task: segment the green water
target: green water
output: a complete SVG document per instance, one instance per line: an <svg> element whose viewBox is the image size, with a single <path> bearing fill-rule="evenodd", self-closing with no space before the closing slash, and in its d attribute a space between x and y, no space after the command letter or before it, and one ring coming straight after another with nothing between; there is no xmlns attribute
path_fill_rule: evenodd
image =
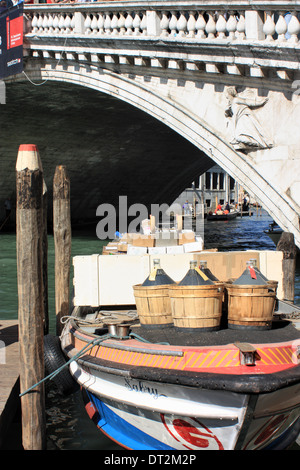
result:
<svg viewBox="0 0 300 470"><path fill-rule="evenodd" d="M18 315L17 278L16 253L16 238L15 234L9 233L4 233L0 235L0 319L17 319ZM72 237L72 250L71 257L78 255L100 254L102 251L102 247L108 242L97 239L96 234L90 233L73 232ZM54 242L53 235L48 234L48 284L49 324L50 332L55 333L55 298L54 275L54 265L55 261ZM70 283L70 291L72 291L72 283L73 271L71 262Z"/></svg>

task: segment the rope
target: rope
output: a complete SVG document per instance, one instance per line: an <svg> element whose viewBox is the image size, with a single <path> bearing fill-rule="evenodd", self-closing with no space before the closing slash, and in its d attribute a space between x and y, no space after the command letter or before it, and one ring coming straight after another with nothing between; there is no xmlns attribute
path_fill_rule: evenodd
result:
<svg viewBox="0 0 300 470"><path fill-rule="evenodd" d="M89 341L89 343L85 346L75 355L68 361L53 372L29 388L25 391L18 395L21 397L23 396L42 383L49 379L51 380L62 371L65 367L69 366L71 362L78 359L81 355L91 349L96 345L101 343L103 341L110 338L113 335L109 334L107 334L103 336L103 337Z"/></svg>
<svg viewBox="0 0 300 470"><path fill-rule="evenodd" d="M151 343L151 342L143 338L135 333L131 332L129 336L122 337L108 333L108 334L104 335L100 338L94 339L90 341L76 354L68 361L53 372L20 394L19 393L19 397L21 397L28 393L39 385L47 380L51 380L57 375L66 367L67 367L74 361L78 359L85 353L96 345L97 345L106 340L110 338L119 339L129 339L132 337L142 342ZM154 344L169 345L169 343L165 343L156 343Z"/></svg>

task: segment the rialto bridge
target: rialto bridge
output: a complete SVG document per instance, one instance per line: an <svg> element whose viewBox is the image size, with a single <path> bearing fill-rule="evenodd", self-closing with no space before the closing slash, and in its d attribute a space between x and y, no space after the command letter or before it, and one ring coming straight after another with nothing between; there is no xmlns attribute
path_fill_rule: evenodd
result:
<svg viewBox="0 0 300 470"><path fill-rule="evenodd" d="M132 202L171 202L193 179L217 163L255 198L284 230L294 234L296 243L300 248L299 214L300 210L300 0L243 0L239 1L141 0L88 3L27 5L24 10L24 73L7 81L8 100L4 109L8 123L10 109L18 116L17 96L27 109L24 125L28 122L29 140L37 140L43 160L51 157L56 164L64 163L64 154L78 162L78 171L73 174L78 189L82 177L81 194L88 212L88 194L94 194L98 202L91 207L94 214L96 206L105 200L109 186L116 195L131 193ZM126 143L126 125L130 128L132 121L126 122L127 109L136 109L135 131L131 127L130 146L136 146L131 159L126 161L127 155L120 155L122 144L118 144L119 158L107 168L105 160L115 156L102 154L98 136L106 149L115 143L119 130L123 129L122 140ZM80 94L89 104L92 116L74 129L62 127L71 121L71 112L61 113L54 127L55 109L59 106L64 110L65 100L76 103ZM110 106L108 101L97 101L100 95L112 99L116 135L107 133L107 128L99 124L97 116ZM84 170L90 159L96 160L101 155L102 167L97 176L91 166L90 180L84 180ZM176 145L170 154L163 137L170 134ZM48 133L46 144L41 138L41 132ZM124 176L116 179L118 168ZM16 133L9 142L18 142ZM149 118L154 127L147 130ZM57 137L61 143L55 147L54 142ZM124 183L130 180L131 190ZM43 105L47 114L42 116ZM148 139L146 148L144 132Z"/></svg>

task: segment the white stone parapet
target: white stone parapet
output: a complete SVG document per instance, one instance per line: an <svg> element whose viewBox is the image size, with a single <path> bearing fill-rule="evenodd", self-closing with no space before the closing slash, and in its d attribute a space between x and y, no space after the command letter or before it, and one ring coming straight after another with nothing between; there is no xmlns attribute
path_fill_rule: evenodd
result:
<svg viewBox="0 0 300 470"><path fill-rule="evenodd" d="M197 1L143 1L137 2L101 2L66 4L49 4L25 5L25 11L29 22L26 30L28 34L59 35L80 34L97 36L128 37L144 36L154 38L175 38L179 42L185 40L201 42L209 40L220 41L251 41L255 40L264 43L279 43L286 42L293 45L299 45L300 24L299 20L300 2L296 1L243 1L239 2Z"/></svg>
<svg viewBox="0 0 300 470"><path fill-rule="evenodd" d="M39 57L94 62L101 63L109 68L113 65L147 67L153 70L174 69L190 73L199 71L211 74L225 74L231 77L247 76L255 79L270 78L270 68L281 83L298 80L300 45L300 1L248 1L234 2L175 0L171 2L165 1L141 1L137 2L131 1L96 2L65 4L34 4L25 6L25 55Z"/></svg>

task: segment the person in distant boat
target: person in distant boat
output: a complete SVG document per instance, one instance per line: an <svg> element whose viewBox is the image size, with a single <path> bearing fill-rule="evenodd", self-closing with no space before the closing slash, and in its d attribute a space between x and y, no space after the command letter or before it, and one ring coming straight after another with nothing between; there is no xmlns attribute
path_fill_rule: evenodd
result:
<svg viewBox="0 0 300 470"><path fill-rule="evenodd" d="M220 203L219 202L216 208L215 213L215 215L218 211L222 211L222 207Z"/></svg>
<svg viewBox="0 0 300 470"><path fill-rule="evenodd" d="M230 207L228 202L226 202L226 205L224 211L225 213L229 213L230 211Z"/></svg>

